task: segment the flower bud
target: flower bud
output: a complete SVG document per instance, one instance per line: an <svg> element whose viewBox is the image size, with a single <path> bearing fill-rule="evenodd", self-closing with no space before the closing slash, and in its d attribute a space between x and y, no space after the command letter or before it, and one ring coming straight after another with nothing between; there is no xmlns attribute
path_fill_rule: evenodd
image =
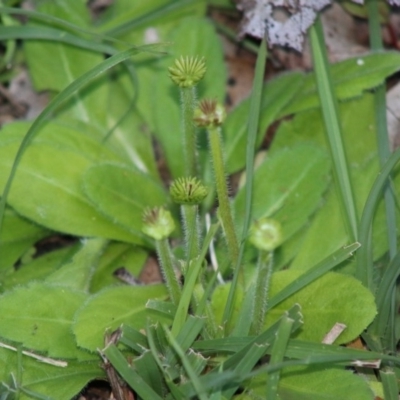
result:
<svg viewBox="0 0 400 400"><path fill-rule="evenodd" d="M185 177L183 178L179 178L175 180L170 187L170 193L173 201L179 204L192 205L200 204L208 194L208 190L206 186L204 186L200 180L194 177Z"/></svg>
<svg viewBox="0 0 400 400"><path fill-rule="evenodd" d="M250 235L249 240L257 249L267 251L272 251L281 244L282 240L282 231L280 222L276 220L269 218L264 217L259 220L255 221L252 225L250 229Z"/></svg>
<svg viewBox="0 0 400 400"><path fill-rule="evenodd" d="M175 60L175 65L169 68L169 75L173 82L180 87L184 88L191 87L195 86L203 77L206 71L206 67L205 63L204 58L200 58L195 56L189 57L185 57L181 56L180 58Z"/></svg>
<svg viewBox="0 0 400 400"><path fill-rule="evenodd" d="M199 126L208 128L221 126L224 120L225 120L226 114L224 107L215 100L211 99L206 99L201 101L198 108L194 111L194 122Z"/></svg>
<svg viewBox="0 0 400 400"><path fill-rule="evenodd" d="M170 212L163 207L156 207L154 208L149 208L144 211L143 218L144 226L143 224L142 230L145 234L156 240L161 240L169 237L175 228L175 224Z"/></svg>

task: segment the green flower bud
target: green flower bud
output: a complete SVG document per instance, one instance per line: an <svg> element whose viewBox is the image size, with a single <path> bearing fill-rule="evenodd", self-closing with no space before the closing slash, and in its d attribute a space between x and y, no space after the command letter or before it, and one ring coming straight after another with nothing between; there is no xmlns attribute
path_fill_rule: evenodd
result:
<svg viewBox="0 0 400 400"><path fill-rule="evenodd" d="M226 112L223 106L215 100L211 99L206 99L201 101L198 108L194 111L194 122L199 126L208 128L221 126L226 117Z"/></svg>
<svg viewBox="0 0 400 400"><path fill-rule="evenodd" d="M282 232L281 225L279 221L268 218L262 218L259 220L254 222L250 229L250 235L249 240L254 246L260 250L268 251L272 251L281 244L282 240Z"/></svg>
<svg viewBox="0 0 400 400"><path fill-rule="evenodd" d="M149 208L144 211L143 218L144 226L143 224L142 230L145 234L156 240L161 240L169 237L175 228L175 224L170 212L163 207L156 207L154 208Z"/></svg>
<svg viewBox="0 0 400 400"><path fill-rule="evenodd" d="M208 194L208 190L206 186L204 186L200 180L194 177L186 177L182 178L175 179L170 188L170 193L173 201L179 204L183 204L190 205L200 204Z"/></svg>
<svg viewBox="0 0 400 400"><path fill-rule="evenodd" d="M206 71L206 67L205 63L204 58L194 57L185 57L181 56L180 58L175 60L175 65L169 68L169 75L173 82L180 87L184 88L188 87L192 87L196 85L203 77Z"/></svg>

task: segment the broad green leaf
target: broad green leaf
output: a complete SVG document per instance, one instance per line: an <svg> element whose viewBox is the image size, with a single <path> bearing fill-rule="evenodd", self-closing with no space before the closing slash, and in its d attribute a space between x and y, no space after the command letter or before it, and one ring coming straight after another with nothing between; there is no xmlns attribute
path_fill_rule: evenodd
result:
<svg viewBox="0 0 400 400"><path fill-rule="evenodd" d="M149 176L137 170L114 164L98 164L88 169L84 176L84 191L88 198L97 209L111 220L123 227L139 238L142 237L145 241L145 235L141 232L143 212L146 207L163 206L167 201L167 194L163 187Z"/></svg>
<svg viewBox="0 0 400 400"><path fill-rule="evenodd" d="M359 57L352 58L332 65L331 69L332 83L335 89L335 94L339 100L345 100L358 97L367 90L372 89L383 83L386 78L399 70L400 60L400 55L396 52L378 52ZM297 113L297 112L319 107L319 101L314 74L312 73L304 76L302 89L298 91L293 99L278 115L282 116Z"/></svg>
<svg viewBox="0 0 400 400"><path fill-rule="evenodd" d="M20 386L25 389L45 397L47 399L69 400L79 393L89 381L96 379L105 378L104 370L100 367L100 363L98 357L93 357L90 361L84 362L72 360L67 361L68 365L64 367L53 366L36 360L28 356L23 355L20 367L23 369L22 382L19 382ZM4 348L0 348L0 393L4 393L5 388L1 384L3 382L10 385L12 381L11 374L16 378L18 375L18 360L16 352ZM19 400L25 400L32 399L32 397L20 392ZM51 337L47 338L50 342Z"/></svg>
<svg viewBox="0 0 400 400"><path fill-rule="evenodd" d="M41 143L51 145L61 149L75 152L94 162L99 160L106 161L120 162L123 160L119 154L103 145L98 139L98 131L80 123L76 120L72 120L67 123L59 122L48 122L41 128L40 133L34 140L35 143ZM13 141L21 141L32 124L25 122L15 122L3 126L0 138L0 145L8 144Z"/></svg>
<svg viewBox="0 0 400 400"><path fill-rule="evenodd" d="M366 94L362 98L340 105L340 113L343 126L346 151L350 164L350 170L358 212L360 216L373 181L379 170L378 161L376 157L376 143L374 123L374 105L372 95ZM299 268L304 269L309 268L341 246L345 245L348 241L338 199L333 187L326 197L326 202L317 212L308 232L298 239L303 242L299 254L292 263L293 268ZM319 110L312 110L298 114L291 122L283 122L278 130L270 150L271 156L287 147L291 148L302 143L314 143L319 146L326 147L323 122ZM375 253L375 258L380 257L387 249L384 231L384 214L381 206L377 214L374 233ZM360 141L360 132L364 133ZM315 246L316 241L321 245Z"/></svg>
<svg viewBox="0 0 400 400"><path fill-rule="evenodd" d="M77 348L71 328L73 316L78 308L83 304L87 297L85 293L63 287L39 283L32 283L25 287L19 287L0 296L0 313L1 317L0 332L0 337L17 342L22 343L24 347L47 353L50 357L75 358L87 358L87 353Z"/></svg>
<svg viewBox="0 0 400 400"><path fill-rule="evenodd" d="M138 278L147 258L148 254L144 249L130 244L120 243L113 242L105 250L102 256L91 281L90 292L96 292L107 286L121 283L121 281L113 275L118 268L123 267L135 277Z"/></svg>
<svg viewBox="0 0 400 400"><path fill-rule="evenodd" d="M9 290L17 286L25 285L33 281L42 280L55 271L69 259L76 250L76 246L66 247L62 249L49 252L39 257L34 259L30 262L19 266L18 269L8 274L6 278L2 282L1 287L1 291Z"/></svg>
<svg viewBox="0 0 400 400"><path fill-rule="evenodd" d="M83 239L80 247L74 255L72 259L67 262L58 269L52 273L46 278L45 282L49 284L66 287L73 290L79 290L87 292L91 283L91 279L99 261L99 259L107 243L107 239L97 238L93 238L89 239Z"/></svg>
<svg viewBox="0 0 400 400"><path fill-rule="evenodd" d="M36 90L50 90L59 92L78 77L103 61L103 55L58 42L31 40L24 43L25 54L31 76ZM67 111L67 117L73 117L92 124L104 125L105 117L104 109L106 98L106 89L103 83L106 79L102 77L87 87L75 94L69 103L62 108ZM90 21L89 10L82 1L64 3L58 0L54 2L44 2L39 6L38 11L60 18L73 23L78 26L87 27ZM46 64L46 68L42 68L44 59Z"/></svg>
<svg viewBox="0 0 400 400"><path fill-rule="evenodd" d="M207 69L205 76L198 86L198 98L210 97L223 101L225 89L226 74L220 41L212 25L203 19L195 18L188 18L181 21L165 39L174 44L169 50L170 56L165 56L156 63L143 63L138 69L138 74L141 85L139 96L138 106L148 121L154 121L154 133L160 142L166 157L168 166L174 178L185 175L185 169L183 153L181 114L179 89L171 80L168 75L168 67L172 66L175 59L184 56L196 56L205 57Z"/></svg>
<svg viewBox="0 0 400 400"><path fill-rule="evenodd" d="M152 138L149 128L145 121L138 111L134 91L140 91L140 83L138 81L139 87L132 87L131 79L126 71L120 69L115 75L114 79L108 82L107 113L106 112L107 124L107 128L114 131L107 133L105 145L114 149L124 160L127 164L135 166L138 169L155 177L158 177L158 173L154 153Z"/></svg>
<svg viewBox="0 0 400 400"><path fill-rule="evenodd" d="M9 204L20 214L42 225L54 230L81 236L97 236L116 239L131 242L143 243L140 237L132 234L103 217L92 205L82 192L81 187L81 174L92 164L89 160L74 151L61 149L44 143L38 143L30 146L18 168L9 197ZM0 147L0 187L2 191L20 142L14 142ZM30 195L28 201L26 197L27 191Z"/></svg>
<svg viewBox="0 0 400 400"><path fill-rule="evenodd" d="M0 271L0 279L6 274L16 261L36 242L49 234L48 230L20 216L11 209L7 207L4 220L4 227L0 236Z"/></svg>
<svg viewBox="0 0 400 400"><path fill-rule="evenodd" d="M263 99L258 137L258 145L273 121L285 116L312 109L319 108L319 101L314 73L305 74L297 72L291 73L282 75L266 83L263 90ZM331 65L331 73L337 97L340 101L359 97L367 90L374 88L384 81L384 79L399 70L400 56L395 52L384 52L386 53L372 54L347 60ZM226 133L227 165L229 173L235 172L243 167L245 158L246 131L245 118L249 105L247 99L228 115L224 129ZM362 123L373 114L363 113L360 108L358 112L363 116L358 121ZM313 132L312 126L314 122L311 118L305 132ZM359 138L353 144L361 142ZM370 126L365 132L371 131ZM343 107L347 107L347 102Z"/></svg>
<svg viewBox="0 0 400 400"><path fill-rule="evenodd" d="M326 368L324 369L319 366L313 367L292 367L283 370L279 384L278 391L280 400L334 400L341 399L364 400L374 400L373 391L370 389L366 380L350 371L346 371L338 368ZM248 388L248 392L238 396L234 399L243 400L249 400L255 397L251 396L265 396L266 390L266 376L262 375L252 380Z"/></svg>
<svg viewBox="0 0 400 400"><path fill-rule="evenodd" d="M376 314L376 307L373 294L356 279L350 276L330 272L300 290L267 312L266 317L266 327L278 320L283 313L297 303L301 306L304 319L303 329L297 334L296 338L309 341L321 342L325 335L331 330L335 323L339 322L347 325L346 329L339 337L336 342L337 344L349 342L359 335L372 321ZM298 278L303 273L300 271L289 270L273 273L269 294L272 298L290 283ZM218 323L222 323L223 311L229 290L229 284L218 286L213 293L211 302ZM244 294L239 291L234 308L234 317L237 317Z"/></svg>
<svg viewBox="0 0 400 400"><path fill-rule="evenodd" d="M335 344L346 343L357 337L372 321L376 314L376 307L373 294L356 279L350 276L329 272L268 311L265 324L270 325L280 317L282 313L296 303L301 305L304 318L303 330L295 337L303 340L321 342L325 335L331 330L335 323L344 323L347 327L337 340ZM271 298L300 275L300 271L289 270L275 273L272 277L270 292Z"/></svg>
<svg viewBox="0 0 400 400"><path fill-rule="evenodd" d="M287 239L304 225L320 203L323 194L329 182L329 161L323 151L313 146L303 145L281 151L266 159L254 173L254 183L252 219L258 219L266 216L279 220L282 225L283 237ZM237 225L241 226L243 222L245 195L245 188L241 188L233 202L233 208Z"/></svg>
<svg viewBox="0 0 400 400"><path fill-rule="evenodd" d="M73 329L78 346L94 351L98 348L104 347L104 336L107 331L111 331L116 329L123 323L138 329L144 328L148 314L145 307L148 300L155 298L165 298L167 292L164 285L147 285L149 286L131 287L132 286L108 288L90 297L75 315L75 321Z"/></svg>

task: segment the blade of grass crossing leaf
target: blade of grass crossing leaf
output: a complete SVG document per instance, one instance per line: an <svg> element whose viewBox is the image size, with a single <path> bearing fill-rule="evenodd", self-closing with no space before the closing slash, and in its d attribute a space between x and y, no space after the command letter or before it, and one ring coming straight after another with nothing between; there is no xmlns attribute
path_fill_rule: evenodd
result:
<svg viewBox="0 0 400 400"><path fill-rule="evenodd" d="M89 30L49 14L45 14L37 11L11 7L0 6L0 14L23 15L33 20L43 22L48 25L51 24L54 26L61 27L63 32L70 30L92 36L93 40L86 42L94 44L94 49L99 49L101 48L96 46L99 39L110 42L123 44L127 47L131 47L132 44L98 32L93 32ZM108 54L108 51L105 50L107 45L102 44L104 53ZM115 54L116 50L112 47L108 46L108 49L113 50L111 54ZM10 35L11 31L4 34ZM14 38L17 39L21 37L17 36ZM0 29L1 33L4 31Z"/></svg>
<svg viewBox="0 0 400 400"><path fill-rule="evenodd" d="M392 330L394 330L393 319L394 312L396 308L393 299L396 293L396 283L400 273L399 264L400 266L400 251L390 262L383 275L375 296L378 311L378 315L368 329L368 333L377 338L384 338L387 334L392 335Z"/></svg>
<svg viewBox="0 0 400 400"><path fill-rule="evenodd" d="M276 295L269 300L267 310L272 308L306 286L332 269L351 256L361 245L357 242L338 250L311 268L297 279L291 283Z"/></svg>
<svg viewBox="0 0 400 400"><path fill-rule="evenodd" d="M359 234L359 242L363 245L357 253L356 262L356 277L367 287L374 293L373 268L373 263L372 250L370 241L371 237L372 223L376 208L380 199L380 196L386 184L387 179L395 166L400 159L400 150L398 150L392 154L378 175L372 187L369 195L366 201L360 223Z"/></svg>
<svg viewBox="0 0 400 400"><path fill-rule="evenodd" d="M148 350L141 355L141 356L134 359L134 364L137 371L140 371L140 375L145 382L161 396L163 395L163 379L162 374L150 350Z"/></svg>
<svg viewBox="0 0 400 400"><path fill-rule="evenodd" d="M387 400L398 400L399 396L399 389L396 376L393 370L391 369L385 369L387 370L382 370L380 371L380 375L383 387L384 393L384 399Z"/></svg>
<svg viewBox="0 0 400 400"><path fill-rule="evenodd" d="M175 337L179 334L185 322L188 312L189 307L192 297L193 292L197 279L199 273L204 259L207 253L210 244L220 224L213 224L210 228L204 240L202 249L200 254L196 260L191 264L186 278L181 297L175 316L171 331Z"/></svg>
<svg viewBox="0 0 400 400"><path fill-rule="evenodd" d="M376 117L378 150L381 166L386 162L390 155L390 151L389 138L387 129L386 106L386 86L383 83L374 90L375 111ZM386 218L387 235L389 247L390 260L394 258L397 252L397 240L396 215L394 193L391 186L390 176L384 191L384 195ZM380 21L380 15L378 7L378 2L369 0L367 5L371 50L383 50ZM396 290L391 290L391 299L387 302L386 307L389 311L389 317L387 321L388 324L385 337L385 347L394 352L396 350L395 327L395 314ZM388 268L396 268L396 266L390 263Z"/></svg>
<svg viewBox="0 0 400 400"><path fill-rule="evenodd" d="M233 306L235 303L236 289L242 266L242 260L244 252L245 241L247 236L250 223L252 200L254 163L255 147L257 136L261 103L263 82L267 53L266 41L264 37L259 48L256 64L255 73L250 101L248 125L247 143L246 152L246 199L245 214L239 252L239 256L235 266L234 273L224 313L223 321L228 323L224 326L229 326L233 311Z"/></svg>
<svg viewBox="0 0 400 400"><path fill-rule="evenodd" d="M327 57L322 27L319 16L314 24L310 29L310 38L313 60L318 92L325 124L326 131L334 167L335 176L345 218L345 222L350 240L354 242L357 238L357 228L358 224L354 198L350 178L348 164L346 158L342 136L342 131L336 98L333 89Z"/></svg>
<svg viewBox="0 0 400 400"><path fill-rule="evenodd" d="M33 26L0 26L0 40L21 39L32 40L34 39L55 41L64 43L88 50L108 54L115 54L116 50L111 46L84 39L59 29Z"/></svg>
<svg viewBox="0 0 400 400"><path fill-rule="evenodd" d="M385 84L381 84L374 90L375 112L376 116L378 149L381 166L386 162L390 155L390 149L389 138L387 128L386 105L386 88ZM385 188L384 196L386 216L387 232L390 258L392 259L397 252L396 216L394 194L389 184ZM368 0L367 5L371 50L383 50L380 20L379 22L380 15L378 7L378 2L374 0Z"/></svg>
<svg viewBox="0 0 400 400"><path fill-rule="evenodd" d="M0 203L0 233L2 229L5 210L8 194L18 166L26 149L47 119L56 108L73 95L78 90L86 85L97 77L116 65L128 59L132 56L142 51L153 48L155 46L150 45L131 49L115 55L109 58L81 76L69 85L53 99L35 120L22 141L17 153L9 176L6 183Z"/></svg>
<svg viewBox="0 0 400 400"><path fill-rule="evenodd" d="M163 400L143 379L135 370L131 368L126 358L115 345L111 344L102 351L113 366L121 376L136 393L142 398L146 399Z"/></svg>
<svg viewBox="0 0 400 400"><path fill-rule="evenodd" d="M184 368L200 400L208 400L205 389L199 380L197 375L193 369L190 362L179 344L175 339L173 334L169 331L167 327L164 327L165 332L168 339L171 345L174 349L178 355L182 362Z"/></svg>
<svg viewBox="0 0 400 400"><path fill-rule="evenodd" d="M292 329L294 320L284 316L281 320L280 325L276 334L276 338L272 348L270 363L272 365L279 363L283 361L286 349ZM280 370L269 373L267 378L266 399L273 400L277 399L278 391L278 385L280 377Z"/></svg>

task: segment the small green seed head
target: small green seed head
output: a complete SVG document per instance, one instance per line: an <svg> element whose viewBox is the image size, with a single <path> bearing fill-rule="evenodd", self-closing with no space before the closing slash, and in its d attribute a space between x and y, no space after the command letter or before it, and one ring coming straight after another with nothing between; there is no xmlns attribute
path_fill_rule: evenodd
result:
<svg viewBox="0 0 400 400"><path fill-rule="evenodd" d="M175 224L170 212L163 207L155 207L151 208L145 209L143 216L143 223L142 231L147 235L156 240L161 240L169 237L175 228Z"/></svg>
<svg viewBox="0 0 400 400"><path fill-rule="evenodd" d="M268 251L272 251L280 245L282 241L282 230L280 222L276 220L269 218L262 218L259 220L254 222L250 229L250 236L249 240L254 246L260 250Z"/></svg>
<svg viewBox="0 0 400 400"><path fill-rule="evenodd" d="M200 180L194 177L185 177L183 178L179 178L175 180L170 187L170 193L173 201L179 204L192 205L200 204L208 194L208 190L206 186L204 186Z"/></svg>
<svg viewBox="0 0 400 400"><path fill-rule="evenodd" d="M206 99L201 101L198 108L194 112L194 122L200 127L207 127L205 128L216 127L221 126L224 120L225 120L226 114L224 107L215 100L211 99Z"/></svg>
<svg viewBox="0 0 400 400"><path fill-rule="evenodd" d="M206 67L204 58L189 56L185 57L181 56L180 58L175 60L175 64L171 67L169 67L169 75L173 82L177 85L182 88L192 87L196 85L203 77L206 71Z"/></svg>

